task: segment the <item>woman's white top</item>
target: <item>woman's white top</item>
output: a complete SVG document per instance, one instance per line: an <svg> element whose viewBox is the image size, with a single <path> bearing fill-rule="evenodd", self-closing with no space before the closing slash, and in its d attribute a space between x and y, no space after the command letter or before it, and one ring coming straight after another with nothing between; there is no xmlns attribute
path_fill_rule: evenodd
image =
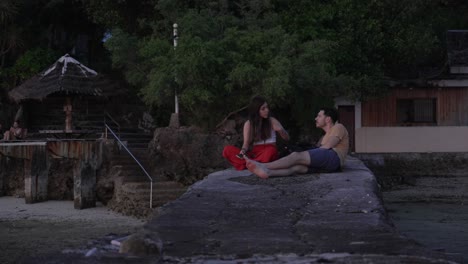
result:
<svg viewBox="0 0 468 264"><path fill-rule="evenodd" d="M272 128L271 133L271 137L267 138L266 140L262 140L254 142L253 145L267 144L276 143L276 133Z"/></svg>

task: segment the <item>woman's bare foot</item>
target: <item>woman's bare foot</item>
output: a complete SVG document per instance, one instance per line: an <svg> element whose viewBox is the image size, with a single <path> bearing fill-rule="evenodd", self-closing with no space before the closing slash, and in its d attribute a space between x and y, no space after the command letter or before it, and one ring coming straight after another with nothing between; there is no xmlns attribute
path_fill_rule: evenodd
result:
<svg viewBox="0 0 468 264"><path fill-rule="evenodd" d="M256 175L261 178L266 179L269 177L268 173L268 169L263 166L262 164L252 160L245 158L246 160L246 165L247 169Z"/></svg>

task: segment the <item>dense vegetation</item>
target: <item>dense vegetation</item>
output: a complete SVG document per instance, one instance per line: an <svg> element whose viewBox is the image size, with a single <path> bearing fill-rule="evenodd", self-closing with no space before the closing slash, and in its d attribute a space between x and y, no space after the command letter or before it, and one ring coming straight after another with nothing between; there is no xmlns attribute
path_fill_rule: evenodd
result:
<svg viewBox="0 0 468 264"><path fill-rule="evenodd" d="M118 71L148 106L165 113L174 107L174 91L179 95L181 113L186 123L211 128L227 114L245 105L253 94L261 94L269 98L274 110L289 117L289 126L310 126L316 108L324 104L330 104L333 96L342 95L361 100L381 94L386 91L386 81L394 79L426 78L424 71L443 66L447 61L445 36L447 29L468 29L468 4L461 0L329 0L137 0L39 0L2 0L0 7L0 70L2 94L52 61L57 54L70 51L80 33L89 35L90 51L85 58L77 58L99 71ZM173 22L178 24L178 47L174 49L172 36ZM67 37L58 43L52 35L60 27ZM104 33L108 38L102 47Z"/></svg>

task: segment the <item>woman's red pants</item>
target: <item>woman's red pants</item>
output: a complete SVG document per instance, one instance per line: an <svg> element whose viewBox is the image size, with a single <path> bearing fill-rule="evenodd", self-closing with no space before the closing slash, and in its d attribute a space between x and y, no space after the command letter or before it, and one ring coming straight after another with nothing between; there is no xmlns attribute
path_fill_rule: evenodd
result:
<svg viewBox="0 0 468 264"><path fill-rule="evenodd" d="M251 159L258 162L265 163L270 162L275 160L279 158L279 153L277 149L275 144L263 144L259 145L255 145L251 151L247 152L247 156ZM246 164L245 160L235 156L240 153L241 149L231 145L229 145L224 148L222 155L233 165L236 170L242 170L246 169Z"/></svg>

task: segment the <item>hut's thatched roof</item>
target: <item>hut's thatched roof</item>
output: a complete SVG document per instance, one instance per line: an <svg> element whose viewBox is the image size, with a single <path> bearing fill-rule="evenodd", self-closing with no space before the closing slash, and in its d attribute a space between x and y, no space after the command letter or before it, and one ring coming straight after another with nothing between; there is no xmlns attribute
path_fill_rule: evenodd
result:
<svg viewBox="0 0 468 264"><path fill-rule="evenodd" d="M47 69L23 83L9 92L10 98L17 102L28 99L41 100L52 94L74 95L73 94L85 95L104 96L109 95L105 91L111 91L113 90L117 92L118 88L118 84L106 78L102 75L91 69L85 66L67 54L59 59Z"/></svg>

